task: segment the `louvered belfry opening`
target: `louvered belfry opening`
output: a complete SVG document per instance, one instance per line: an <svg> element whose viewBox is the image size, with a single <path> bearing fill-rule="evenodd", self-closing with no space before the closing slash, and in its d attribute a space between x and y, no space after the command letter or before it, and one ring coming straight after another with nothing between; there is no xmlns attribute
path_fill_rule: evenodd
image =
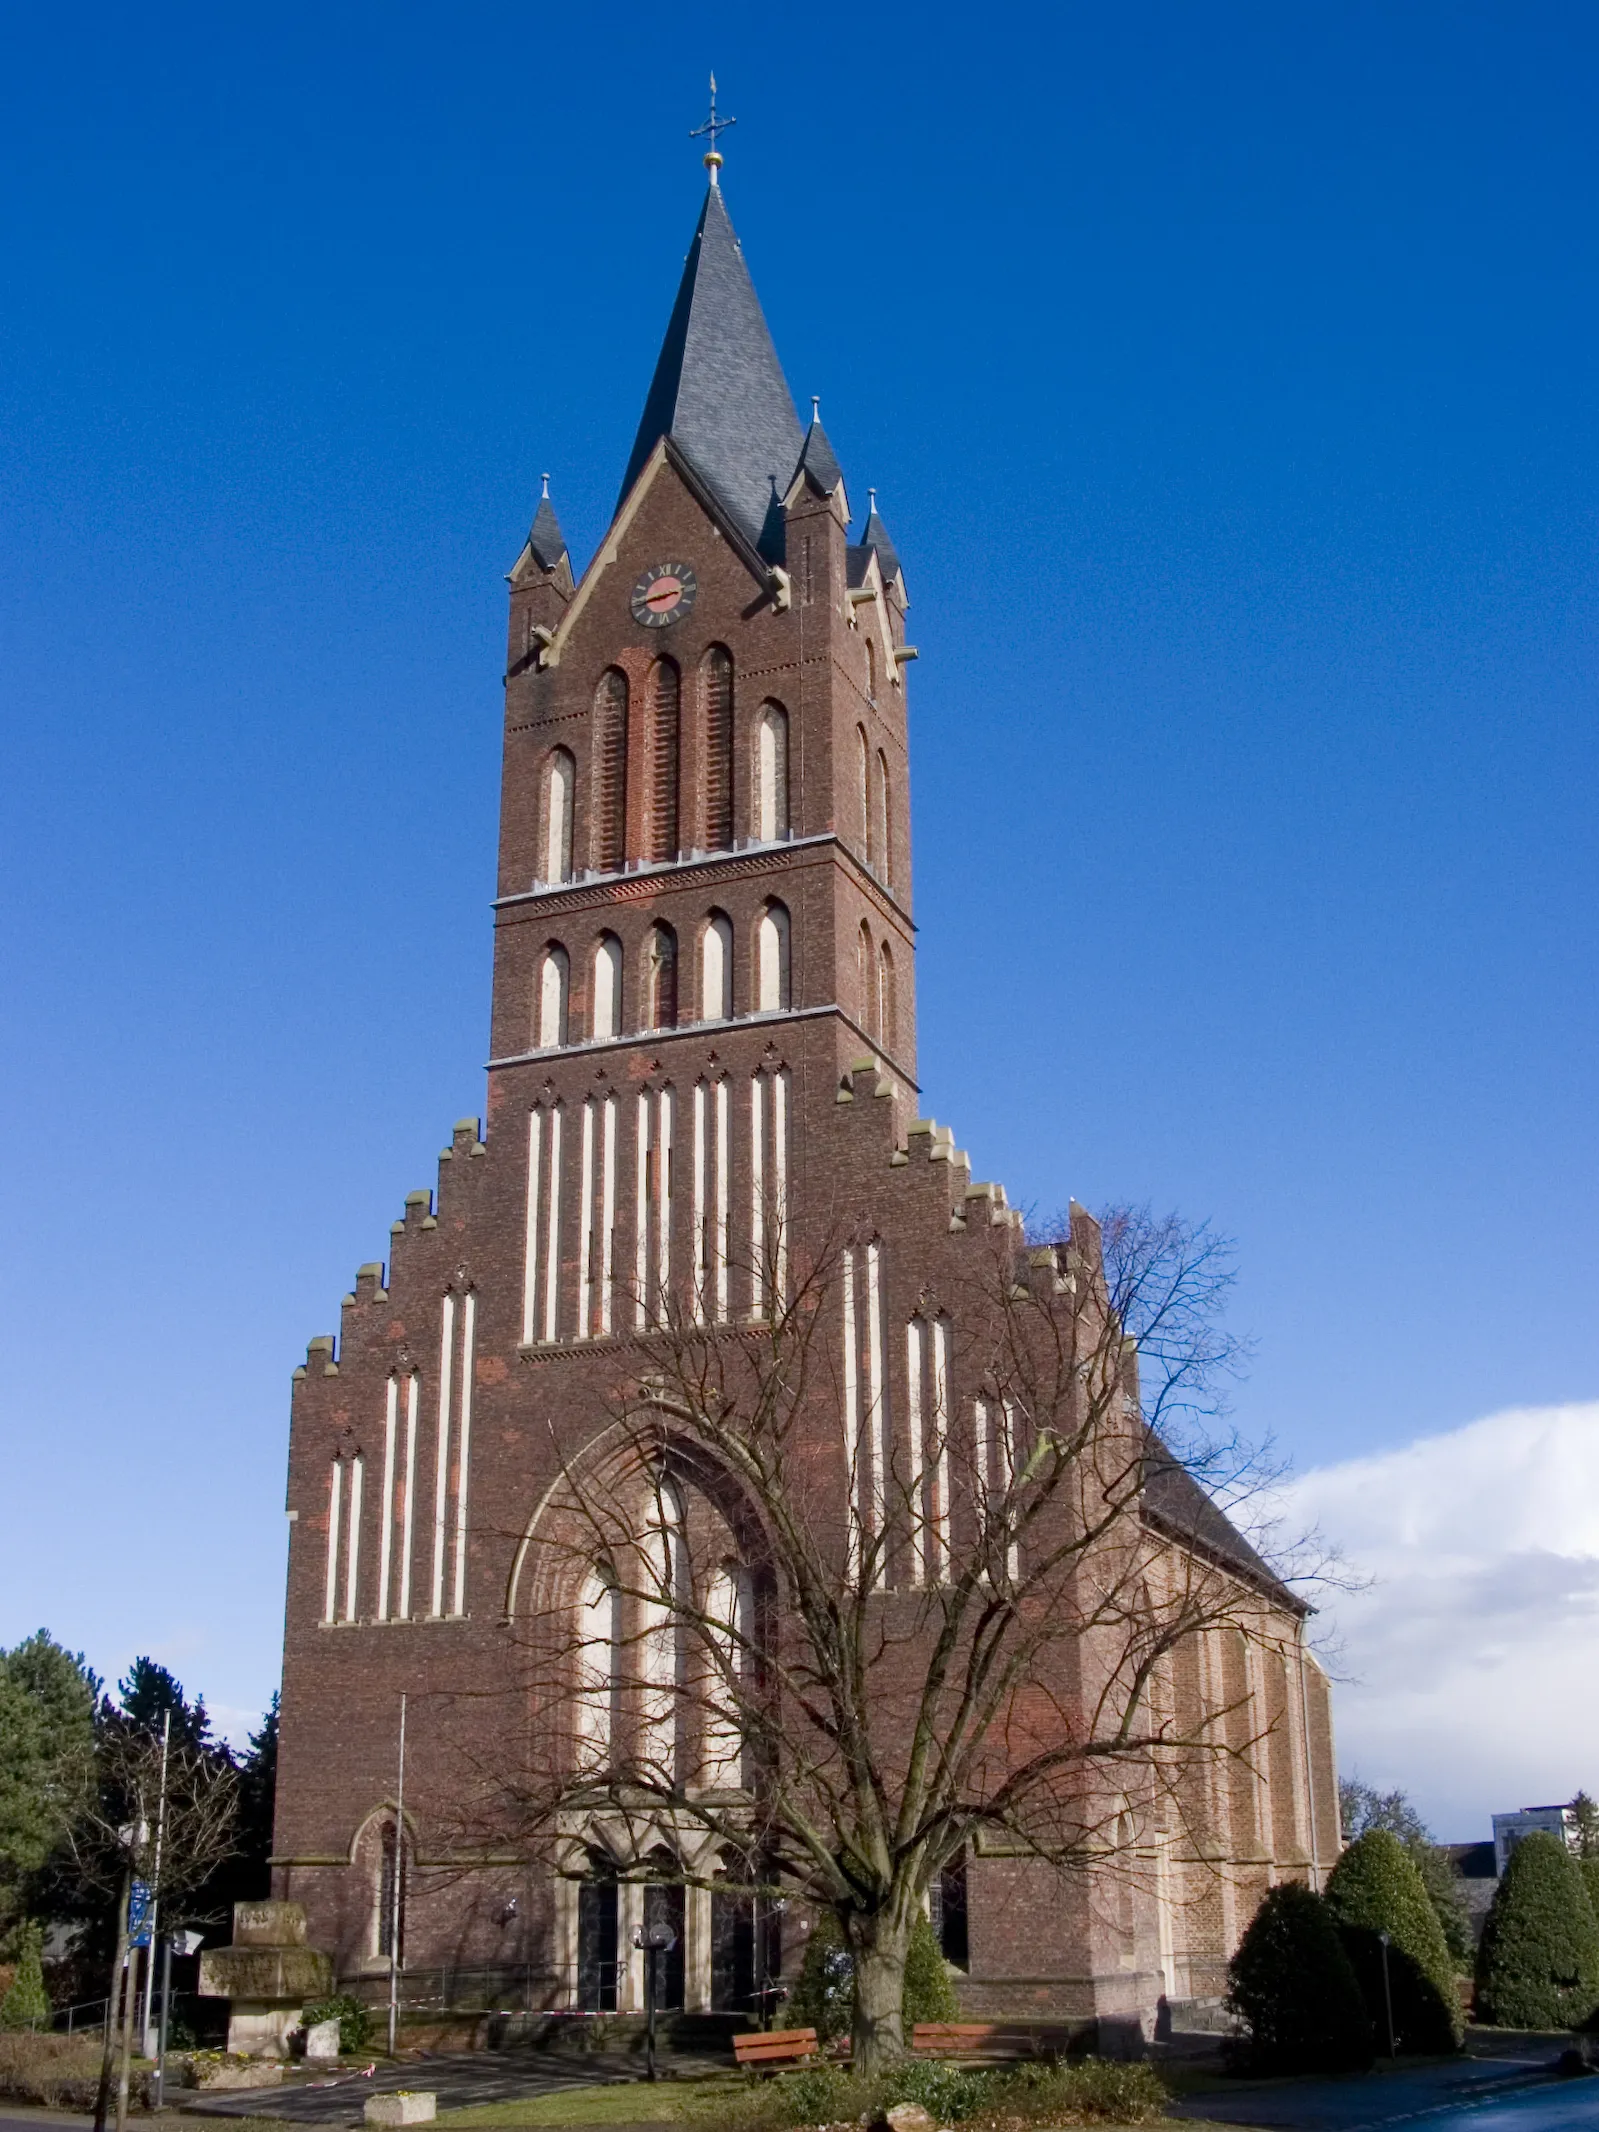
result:
<svg viewBox="0 0 1599 2132"><path fill-rule="evenodd" d="M625 675L613 667L602 676L596 695L594 723L595 797L594 831L595 865L600 872L620 872L626 856L628 718L628 686Z"/></svg>
<svg viewBox="0 0 1599 2132"><path fill-rule="evenodd" d="M705 744L704 769L705 848L712 850L730 848L733 841L733 668L731 654L722 646L712 646L701 665Z"/></svg>
<svg viewBox="0 0 1599 2132"><path fill-rule="evenodd" d="M678 666L670 658L658 661L651 672L650 707L651 732L650 859L663 864L677 858L679 843L680 679Z"/></svg>

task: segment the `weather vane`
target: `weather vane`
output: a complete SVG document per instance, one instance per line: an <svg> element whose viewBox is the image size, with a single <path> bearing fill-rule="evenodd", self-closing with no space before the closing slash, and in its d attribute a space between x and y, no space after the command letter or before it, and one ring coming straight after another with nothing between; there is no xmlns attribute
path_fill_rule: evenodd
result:
<svg viewBox="0 0 1599 2132"><path fill-rule="evenodd" d="M724 160L717 147L717 137L720 132L737 123L736 118L718 118L716 107L716 80L713 72L710 76L710 111L708 119L704 123L690 131L690 138L708 137L710 146L703 159L713 186L718 183L717 173Z"/></svg>

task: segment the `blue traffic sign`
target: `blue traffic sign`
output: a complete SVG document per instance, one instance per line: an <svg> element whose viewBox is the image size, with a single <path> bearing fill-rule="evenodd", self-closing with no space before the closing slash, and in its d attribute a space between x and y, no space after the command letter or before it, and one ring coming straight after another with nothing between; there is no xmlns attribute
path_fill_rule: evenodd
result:
<svg viewBox="0 0 1599 2132"><path fill-rule="evenodd" d="M143 1947L150 1945L154 1905L154 1892L150 1885L137 1879L131 1885L129 1901L129 1946Z"/></svg>

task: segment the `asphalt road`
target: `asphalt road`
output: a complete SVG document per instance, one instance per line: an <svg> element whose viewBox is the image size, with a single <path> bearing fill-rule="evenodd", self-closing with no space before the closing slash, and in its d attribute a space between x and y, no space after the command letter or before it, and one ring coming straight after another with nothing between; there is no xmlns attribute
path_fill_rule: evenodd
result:
<svg viewBox="0 0 1599 2132"><path fill-rule="evenodd" d="M1560 2080L1549 2076L1550 2053L1534 2058L1469 2058L1399 2071L1323 2080L1249 2083L1234 2089L1225 2086L1190 2095L1174 2105L1173 2115L1251 2128L1283 2128L1283 2132L1378 2132L1378 2128L1414 2127L1416 2132L1567 2132L1599 2132L1599 2075Z"/></svg>

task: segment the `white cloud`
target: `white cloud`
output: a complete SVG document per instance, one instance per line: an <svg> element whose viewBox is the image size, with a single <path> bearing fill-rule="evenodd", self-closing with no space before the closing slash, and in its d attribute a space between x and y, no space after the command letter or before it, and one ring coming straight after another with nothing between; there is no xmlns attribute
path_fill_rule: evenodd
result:
<svg viewBox="0 0 1599 2132"><path fill-rule="evenodd" d="M1491 1812L1568 1798L1580 1785L1599 1793L1599 1699L1594 1690L1599 1651L1599 1402L1506 1411L1397 1449L1310 1471L1290 1488L1289 1522L1315 1523L1374 1584L1366 1593L1326 1598L1320 1627L1333 1626L1339 1640L1335 1710L1341 1771L1409 1791L1441 1840L1487 1837Z"/></svg>

